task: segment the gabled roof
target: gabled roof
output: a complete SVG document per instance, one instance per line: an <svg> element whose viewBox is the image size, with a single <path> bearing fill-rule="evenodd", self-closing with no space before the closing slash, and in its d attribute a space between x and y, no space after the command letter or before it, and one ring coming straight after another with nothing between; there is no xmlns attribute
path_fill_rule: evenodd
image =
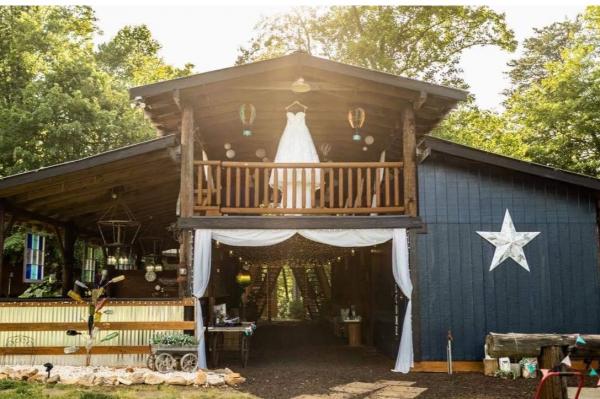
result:
<svg viewBox="0 0 600 399"><path fill-rule="evenodd" d="M170 92L222 81L275 70L291 66L306 66L342 74L387 85L430 94L458 101L466 100L468 95L466 91L404 77L338 62L310 55L305 52L298 51L291 54L271 59L197 74L186 77L135 87L130 90L131 98L155 96L166 92Z"/></svg>
<svg viewBox="0 0 600 399"><path fill-rule="evenodd" d="M530 162L496 154L453 142L430 136L424 136L418 147L424 149L426 148L432 151L500 167L532 175L550 179L588 188L595 190L600 190L600 179L589 176Z"/></svg>

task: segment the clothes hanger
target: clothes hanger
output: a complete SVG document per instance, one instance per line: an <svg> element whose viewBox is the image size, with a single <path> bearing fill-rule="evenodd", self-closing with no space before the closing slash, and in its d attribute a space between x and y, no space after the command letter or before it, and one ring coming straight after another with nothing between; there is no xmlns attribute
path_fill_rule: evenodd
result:
<svg viewBox="0 0 600 399"><path fill-rule="evenodd" d="M296 100L290 104L286 107L285 108L286 111L293 107L293 106L297 105L303 108L303 109L305 113L308 108L307 106L301 103L297 100Z"/></svg>

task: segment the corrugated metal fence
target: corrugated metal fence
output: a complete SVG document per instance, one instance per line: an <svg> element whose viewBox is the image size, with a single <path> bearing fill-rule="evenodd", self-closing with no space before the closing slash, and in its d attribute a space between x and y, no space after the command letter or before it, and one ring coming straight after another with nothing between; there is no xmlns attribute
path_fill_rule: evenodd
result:
<svg viewBox="0 0 600 399"><path fill-rule="evenodd" d="M79 365L85 362L84 338L80 335L68 337L66 330L71 329L81 331L87 329L85 321L87 312L86 306L68 301L16 301L14 302L0 302L0 364L42 364L46 362L67 365ZM184 306L194 306L194 301L190 297L179 300L127 300L111 301L103 308L112 310L112 314L104 315L102 322L98 323L100 338L114 331L119 331L119 337L103 343L98 342L92 351L94 365L118 366L123 365L143 365L149 349L150 338L155 334L194 329L194 321L184 321ZM64 347L77 346L81 348L76 354L64 355Z"/></svg>

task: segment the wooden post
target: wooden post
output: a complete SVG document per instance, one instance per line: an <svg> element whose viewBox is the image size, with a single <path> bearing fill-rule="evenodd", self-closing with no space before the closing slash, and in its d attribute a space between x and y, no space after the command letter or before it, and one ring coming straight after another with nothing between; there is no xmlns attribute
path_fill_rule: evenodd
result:
<svg viewBox="0 0 600 399"><path fill-rule="evenodd" d="M0 202L0 296L2 296L3 278L3 270L4 252L5 230L5 222L6 216L4 204Z"/></svg>
<svg viewBox="0 0 600 399"><path fill-rule="evenodd" d="M182 112L181 136L180 140L181 146L180 185L180 217L189 217L193 216L194 188L193 176L194 150L194 112L193 107L189 105L184 105ZM179 284L179 295L183 296L192 292L191 281L191 264L192 258L191 249L191 243L192 235L190 230L184 230L181 235L180 252L180 267L184 268L188 271L186 275L187 281L187 285L181 280Z"/></svg>
<svg viewBox="0 0 600 399"><path fill-rule="evenodd" d="M68 291L73 288L74 276L73 269L74 271L75 257L74 251L77 234L75 226L71 224L67 224L64 228L64 236L62 239L62 252L63 258L62 281L62 292L63 296L66 296ZM57 234L60 242L60 230L56 229Z"/></svg>
<svg viewBox="0 0 600 399"><path fill-rule="evenodd" d="M541 392L541 399L568 399L565 378L559 378L555 377L547 380L545 383ZM548 346L542 348L540 359L540 369L551 369L560 364L564 356L560 346Z"/></svg>
<svg viewBox="0 0 600 399"><path fill-rule="evenodd" d="M417 212L416 173L416 138L415 117L413 108L408 106L403 109L402 116L403 154L404 192L404 199L405 211L407 215L416 216Z"/></svg>

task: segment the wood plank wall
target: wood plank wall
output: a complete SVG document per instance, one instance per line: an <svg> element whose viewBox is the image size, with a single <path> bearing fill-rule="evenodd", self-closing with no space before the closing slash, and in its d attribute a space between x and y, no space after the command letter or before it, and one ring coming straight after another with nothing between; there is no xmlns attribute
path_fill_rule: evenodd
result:
<svg viewBox="0 0 600 399"><path fill-rule="evenodd" d="M445 360L446 333L450 327L454 336L454 360L480 360L483 355L484 335L489 332L543 332L592 333L600 330L600 304L597 250L598 240L594 196L589 190L553 181L433 153L419 168L419 198L420 214L427 227L427 233L417 236L420 320L422 360ZM517 231L537 231L542 232L524 248L532 272L528 272L509 259L493 271L488 272L495 248L477 235L475 231L499 231L508 207Z"/></svg>

